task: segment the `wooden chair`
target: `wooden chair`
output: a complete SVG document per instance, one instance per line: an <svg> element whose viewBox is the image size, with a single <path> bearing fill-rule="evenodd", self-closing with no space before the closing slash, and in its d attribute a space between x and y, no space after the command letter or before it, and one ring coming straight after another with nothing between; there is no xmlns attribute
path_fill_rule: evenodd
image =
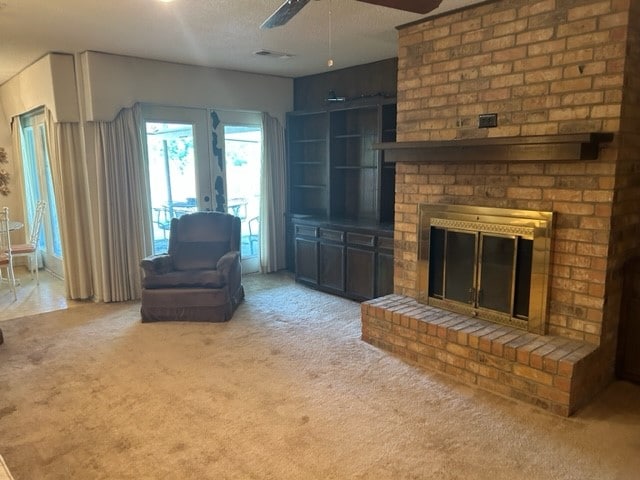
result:
<svg viewBox="0 0 640 480"><path fill-rule="evenodd" d="M14 300L15 302L17 300L15 276L13 268L13 260L11 246L9 222L9 211L8 207L3 207L2 211L0 211L0 282L7 282L13 294ZM2 274L2 269L6 270L6 280Z"/></svg>
<svg viewBox="0 0 640 480"><path fill-rule="evenodd" d="M32 223L28 242L23 244L15 244L11 246L12 257L29 257L29 269L33 279L33 273L35 269L36 282L39 286L38 249L38 244L46 202L42 201L38 201L36 207L34 217Z"/></svg>

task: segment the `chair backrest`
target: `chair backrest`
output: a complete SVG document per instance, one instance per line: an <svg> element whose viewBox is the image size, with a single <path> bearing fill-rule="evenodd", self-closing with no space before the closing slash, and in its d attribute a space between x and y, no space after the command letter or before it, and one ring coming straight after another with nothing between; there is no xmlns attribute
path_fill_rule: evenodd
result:
<svg viewBox="0 0 640 480"><path fill-rule="evenodd" d="M8 207L3 207L0 211L0 257L5 264L11 257L11 245L9 225L9 211Z"/></svg>
<svg viewBox="0 0 640 480"><path fill-rule="evenodd" d="M221 256L230 251L240 251L240 219L232 215L219 212L195 212L172 219L168 252L172 259L173 266L176 270L213 269Z"/></svg>
<svg viewBox="0 0 640 480"><path fill-rule="evenodd" d="M28 242L36 246L37 247L39 237L43 219L44 211L46 207L46 202L41 200L37 202L37 203L34 215L32 222L30 234Z"/></svg>

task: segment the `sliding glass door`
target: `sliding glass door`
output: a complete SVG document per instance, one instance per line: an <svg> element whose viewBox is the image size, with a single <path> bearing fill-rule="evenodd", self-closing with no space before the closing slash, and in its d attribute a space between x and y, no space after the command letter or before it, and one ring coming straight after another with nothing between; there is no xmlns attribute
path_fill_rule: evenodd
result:
<svg viewBox="0 0 640 480"><path fill-rule="evenodd" d="M56 208L56 201L54 193L49 156L44 112L40 110L20 117L21 133L21 142L26 213L27 232L29 232L34 218L36 203L41 200L45 201L47 207L45 211L40 237L38 243L39 253L38 268L43 267L61 278L63 277L62 259L63 255Z"/></svg>

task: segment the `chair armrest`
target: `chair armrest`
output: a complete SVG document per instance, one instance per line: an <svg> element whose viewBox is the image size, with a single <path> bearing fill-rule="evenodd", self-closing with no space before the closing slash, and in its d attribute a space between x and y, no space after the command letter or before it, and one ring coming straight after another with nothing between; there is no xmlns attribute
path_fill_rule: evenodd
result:
<svg viewBox="0 0 640 480"><path fill-rule="evenodd" d="M170 255L166 254L159 254L146 257L141 261L140 265L143 269L146 275L155 274L164 274L173 271L173 264Z"/></svg>
<svg viewBox="0 0 640 480"><path fill-rule="evenodd" d="M236 268L236 265L240 266L240 252L236 251L230 251L226 253L218 260L216 268L222 275L228 276L230 272Z"/></svg>

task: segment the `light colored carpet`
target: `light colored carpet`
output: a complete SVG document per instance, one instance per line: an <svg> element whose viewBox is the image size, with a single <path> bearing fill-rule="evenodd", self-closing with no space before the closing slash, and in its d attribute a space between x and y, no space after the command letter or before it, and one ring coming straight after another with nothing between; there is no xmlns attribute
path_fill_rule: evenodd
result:
<svg viewBox="0 0 640 480"><path fill-rule="evenodd" d="M618 381L573 418L565 419L514 401L462 385L440 375L415 368L361 341L359 304L298 286L286 275L250 276L244 281L248 297L229 324L180 323L140 324L137 304L93 305L2 322L6 343L0 347L0 451L16 480L33 479L581 479L636 479L640 470L640 386Z"/></svg>

